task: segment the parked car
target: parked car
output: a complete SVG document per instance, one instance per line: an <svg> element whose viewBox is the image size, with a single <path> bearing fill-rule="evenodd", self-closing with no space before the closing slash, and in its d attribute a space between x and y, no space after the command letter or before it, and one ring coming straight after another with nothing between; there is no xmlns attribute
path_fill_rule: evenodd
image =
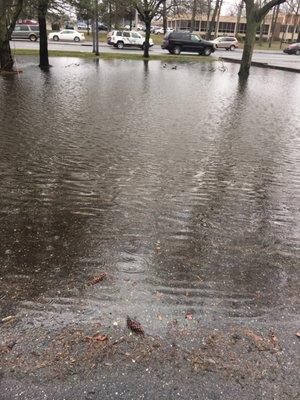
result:
<svg viewBox="0 0 300 400"><path fill-rule="evenodd" d="M104 24L103 23L99 23L98 26L98 31L108 31L108 27Z"/></svg>
<svg viewBox="0 0 300 400"><path fill-rule="evenodd" d="M283 50L283 52L289 54L293 54L300 55L300 43L295 43L291 44Z"/></svg>
<svg viewBox="0 0 300 400"><path fill-rule="evenodd" d="M231 50L231 51L239 47L239 45L238 40L234 37L219 37L215 39L210 42L214 43L216 48L224 48L227 50Z"/></svg>
<svg viewBox="0 0 300 400"><path fill-rule="evenodd" d="M26 39L35 42L39 37L39 26L37 25L27 25L23 24L21 25L16 25L14 30L12 34L12 39Z"/></svg>
<svg viewBox="0 0 300 400"><path fill-rule="evenodd" d="M164 34L164 30L163 27L158 27L160 28L156 28L154 31L154 34L160 35L158 34ZM174 31L172 28L167 28L166 33L166 34L170 33Z"/></svg>
<svg viewBox="0 0 300 400"><path fill-rule="evenodd" d="M84 34L74 30L63 30L59 32L53 32L48 35L48 39L50 40L59 41L59 40L66 41L70 41L79 42L85 40L85 38Z"/></svg>
<svg viewBox="0 0 300 400"><path fill-rule="evenodd" d="M134 31L118 31L114 30L116 31L112 31L110 36L108 36L108 44L112 45L117 48L122 49L125 47L135 47L144 48L145 37L138 32ZM152 39L150 37L150 48L154 44Z"/></svg>
<svg viewBox="0 0 300 400"><path fill-rule="evenodd" d="M166 49L172 54L179 55L182 51L189 52L195 52L199 54L199 55L203 55L208 56L215 51L215 45L208 41L204 40L197 36L198 35L182 32L172 32L166 36L162 45L161 44L162 49Z"/></svg>
<svg viewBox="0 0 300 400"><path fill-rule="evenodd" d="M83 22L78 22L77 27L78 30L86 30L87 28L87 24Z"/></svg>

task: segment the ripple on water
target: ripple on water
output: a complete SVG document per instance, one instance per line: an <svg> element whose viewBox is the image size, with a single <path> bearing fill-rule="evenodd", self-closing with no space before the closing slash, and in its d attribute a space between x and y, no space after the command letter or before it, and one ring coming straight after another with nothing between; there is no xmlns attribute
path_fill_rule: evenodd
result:
<svg viewBox="0 0 300 400"><path fill-rule="evenodd" d="M128 313L146 318L158 312L171 316L184 315L188 308L208 320L212 318L251 318L275 313L295 315L299 237L299 125L299 77L286 73L255 70L244 90L238 84L235 65L230 65L226 73L209 71L209 65L183 64L175 71L164 71L159 62L152 62L147 68L136 62L100 62L99 69L90 61L81 61L79 66L65 68L65 59L56 60L50 74L42 74L29 62L24 65L24 73L16 80L0 80L0 213L0 254L1 270L0 291L4 293L5 311L18 306L33 314L40 312L57 319L98 318L99 313L120 318ZM87 281L104 270L109 276L101 285L89 286Z"/></svg>

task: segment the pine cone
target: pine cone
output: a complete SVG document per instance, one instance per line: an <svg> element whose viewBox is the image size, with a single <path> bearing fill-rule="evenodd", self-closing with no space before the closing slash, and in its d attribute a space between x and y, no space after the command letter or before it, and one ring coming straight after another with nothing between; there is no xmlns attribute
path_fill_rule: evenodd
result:
<svg viewBox="0 0 300 400"><path fill-rule="evenodd" d="M106 274L107 276L106 272L102 272L100 275L93 277L91 281L90 280L89 285L94 285L100 282L105 278L106 278Z"/></svg>
<svg viewBox="0 0 300 400"><path fill-rule="evenodd" d="M128 316L127 317L127 327L134 332L138 334L144 335L144 330L141 324L137 321L133 320Z"/></svg>

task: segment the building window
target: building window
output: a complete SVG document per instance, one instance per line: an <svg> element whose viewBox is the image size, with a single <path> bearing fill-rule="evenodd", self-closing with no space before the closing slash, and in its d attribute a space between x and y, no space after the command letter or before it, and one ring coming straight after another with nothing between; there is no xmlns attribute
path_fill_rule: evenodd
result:
<svg viewBox="0 0 300 400"><path fill-rule="evenodd" d="M202 31L206 32L207 28L207 21L201 21L201 31Z"/></svg>
<svg viewBox="0 0 300 400"><path fill-rule="evenodd" d="M285 32L286 30L287 25L281 25L280 30L280 32Z"/></svg>
<svg viewBox="0 0 300 400"><path fill-rule="evenodd" d="M189 30L191 25L191 21L189 20L180 20L179 23L179 29L182 30Z"/></svg>
<svg viewBox="0 0 300 400"><path fill-rule="evenodd" d="M230 33L234 33L235 23L224 22L220 22L219 25L219 31L221 32Z"/></svg>
<svg viewBox="0 0 300 400"><path fill-rule="evenodd" d="M246 25L245 23L241 23L239 24L238 33L245 33L246 31Z"/></svg>

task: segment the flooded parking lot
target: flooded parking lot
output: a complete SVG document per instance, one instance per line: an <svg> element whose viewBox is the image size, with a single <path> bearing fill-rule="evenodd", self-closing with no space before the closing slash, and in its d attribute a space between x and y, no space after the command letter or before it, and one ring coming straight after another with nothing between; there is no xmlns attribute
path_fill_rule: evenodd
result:
<svg viewBox="0 0 300 400"><path fill-rule="evenodd" d="M225 72L216 64L179 64L176 70L159 62L102 61L98 63L74 59L56 59L49 74L40 73L32 60L27 58L20 76L2 78L0 84L0 210L1 317L18 314L41 319L47 324L98 319L121 321L127 314L136 316L152 330L161 330L165 321L191 313L205 321L236 319L297 319L297 250L299 246L299 110L299 77L295 74L256 69L246 86L238 85L237 66L228 64ZM86 285L90 278L107 272L107 279L100 285Z"/></svg>

